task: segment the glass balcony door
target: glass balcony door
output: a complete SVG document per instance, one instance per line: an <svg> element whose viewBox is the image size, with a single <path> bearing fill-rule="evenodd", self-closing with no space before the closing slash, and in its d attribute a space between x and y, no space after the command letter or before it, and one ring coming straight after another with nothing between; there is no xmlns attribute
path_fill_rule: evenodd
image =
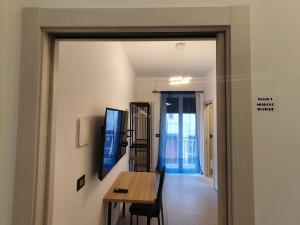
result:
<svg viewBox="0 0 300 225"><path fill-rule="evenodd" d="M197 133L196 124L197 120L196 111L196 98L194 93L168 93L165 99L165 104L166 110L161 110L166 113L161 116L161 121L165 119L165 123L161 123L165 125L165 129L160 129L165 131L165 134L160 134L164 136L165 144L160 146L166 148L159 151L165 151L165 160L164 162L168 173L200 173L199 158L199 151L197 148Z"/></svg>

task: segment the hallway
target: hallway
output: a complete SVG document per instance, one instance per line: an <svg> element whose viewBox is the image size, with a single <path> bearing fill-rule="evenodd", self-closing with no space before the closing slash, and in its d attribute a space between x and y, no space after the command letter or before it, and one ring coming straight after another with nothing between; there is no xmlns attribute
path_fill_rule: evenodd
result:
<svg viewBox="0 0 300 225"><path fill-rule="evenodd" d="M217 192L213 188L213 184L212 179L197 175L170 175L168 174L165 179L164 192L163 191L164 203L164 207L165 225L217 225ZM126 217L120 219L118 225L130 225L130 217L127 211ZM140 216L139 221L139 225L146 225L146 219ZM151 221L151 225L157 225L157 219L153 218ZM135 225L135 217L133 217L133 225Z"/></svg>

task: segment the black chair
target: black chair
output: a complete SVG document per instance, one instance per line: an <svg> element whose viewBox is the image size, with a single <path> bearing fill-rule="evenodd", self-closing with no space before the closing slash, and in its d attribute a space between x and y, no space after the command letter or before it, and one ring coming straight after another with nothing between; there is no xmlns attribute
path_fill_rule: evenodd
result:
<svg viewBox="0 0 300 225"><path fill-rule="evenodd" d="M147 218L147 225L150 225L151 219L153 217L157 217L158 219L158 225L160 225L160 210L162 213L162 221L163 225L164 225L163 209L162 204L162 192L165 175L165 167L163 167L160 173L159 185L156 198L154 204L147 204L135 203L131 204L130 208L129 209L131 215L130 216L130 225L132 225L132 216L135 215L137 216L137 221L136 225L138 225L138 216L146 216Z"/></svg>

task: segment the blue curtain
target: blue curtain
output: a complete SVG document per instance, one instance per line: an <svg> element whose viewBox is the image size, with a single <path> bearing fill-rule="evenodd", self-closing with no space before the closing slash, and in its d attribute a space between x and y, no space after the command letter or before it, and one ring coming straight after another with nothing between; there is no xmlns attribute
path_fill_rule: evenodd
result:
<svg viewBox="0 0 300 225"><path fill-rule="evenodd" d="M158 163L157 169L159 170L165 166L168 173L200 173L199 147L197 130L196 101L196 97L194 92L162 92L161 97L160 131Z"/></svg>

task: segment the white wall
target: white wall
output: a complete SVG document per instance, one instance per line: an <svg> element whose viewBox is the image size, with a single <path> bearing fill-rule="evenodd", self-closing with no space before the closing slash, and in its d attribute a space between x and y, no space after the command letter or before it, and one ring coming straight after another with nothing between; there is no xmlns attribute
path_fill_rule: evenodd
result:
<svg viewBox="0 0 300 225"><path fill-rule="evenodd" d="M159 139L154 135L160 132L159 128L160 118L160 93L152 93L153 90L162 91L204 91L204 101L208 101L212 100L215 107L216 103L216 79L215 69L213 69L208 76L200 78L192 79L190 84L188 84L181 86L169 86L169 78L155 77L137 77L136 82L136 97L137 101L146 101L152 103L152 122L153 128L152 141L153 145L152 150L153 151L152 158L152 167L155 168L157 164L159 143ZM213 111L215 122L216 120L216 108L214 108ZM214 155L216 155L216 145L214 145ZM214 136L216 137L216 130L215 128Z"/></svg>
<svg viewBox="0 0 300 225"><path fill-rule="evenodd" d="M210 101L212 100L213 109L212 107L213 114L213 125L212 123L213 129L213 133L212 131L213 137L212 147L213 151L213 174L214 186L215 190L218 190L218 177L217 158L217 108L216 89L216 67L214 67L209 73L209 77L211 77L211 78L208 82L207 81L205 86L204 101Z"/></svg>
<svg viewBox="0 0 300 225"><path fill-rule="evenodd" d="M262 95L272 95L279 96L280 102L280 111L276 114L253 114L253 146L255 198L256 225L298 225L300 220L299 208L300 196L298 191L300 187L299 173L300 169L299 160L300 156L299 145L300 122L299 117L300 107L298 103L300 76L300 65L298 61L300 50L299 40L300 34L299 24L300 18L300 2L296 0L205 0L201 1L197 0L116 0L112 1L104 0L75 0L71 2L67 0L10 0L1 0L1 7L1 42L1 90L1 116L5 122L1 122L1 155L0 159L1 171L5 171L1 184L1 205L0 216L2 225L10 225L13 182L16 146L15 146L17 122L18 88L19 72L21 7L27 6L50 7L83 7L87 8L102 7L179 7L239 5L251 5L251 48L252 90L253 96ZM2 22L2 16L5 18Z"/></svg>
<svg viewBox="0 0 300 225"><path fill-rule="evenodd" d="M95 138L100 138L99 134L91 135L91 144L80 148L77 147L77 119L81 116L87 116L91 125L91 130L93 131L98 122L96 118L100 116L104 117L106 107L116 108L125 110L129 108L129 102L134 100L135 74L120 43L105 42L83 42L71 41L59 43L58 71L57 110L55 152L54 199L53 225L80 225L84 224L95 225L104 225L106 217L107 208L106 204L102 204L103 197L120 171L128 170L128 154L125 155L105 178L102 182L98 180L98 174L100 155L100 146L94 146ZM84 174L86 175L86 185L80 190L76 192L76 180ZM113 225L118 217L119 207L117 207L113 215Z"/></svg>

